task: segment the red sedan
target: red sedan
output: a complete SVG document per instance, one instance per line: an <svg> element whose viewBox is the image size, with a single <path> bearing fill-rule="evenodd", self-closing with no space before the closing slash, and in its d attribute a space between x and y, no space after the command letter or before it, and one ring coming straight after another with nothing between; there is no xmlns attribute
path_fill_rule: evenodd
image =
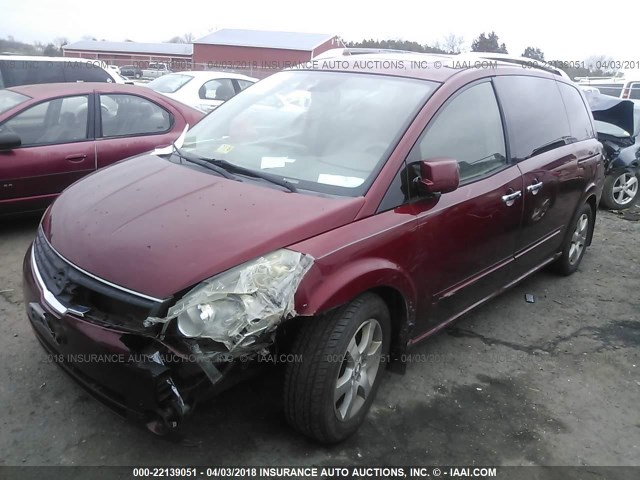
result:
<svg viewBox="0 0 640 480"><path fill-rule="evenodd" d="M202 118L204 113L143 87L103 83L62 83L23 86L0 90L0 216L42 210L63 190L77 180L98 169L123 159L152 150L157 147L170 145L183 131L186 125L192 125Z"/></svg>

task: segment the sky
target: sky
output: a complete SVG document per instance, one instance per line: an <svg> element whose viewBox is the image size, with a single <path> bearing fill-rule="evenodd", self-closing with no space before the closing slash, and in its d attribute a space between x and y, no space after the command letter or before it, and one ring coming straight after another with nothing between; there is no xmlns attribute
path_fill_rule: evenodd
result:
<svg viewBox="0 0 640 480"><path fill-rule="evenodd" d="M323 0L318 2L295 0L262 0L220 1L182 0L178 2L158 2L156 9L150 1L114 0L99 3L82 0L58 0L44 4L41 0L2 0L0 20L0 39L12 36L18 41L47 43L58 37L64 37L73 42L88 36L114 41L162 42L176 36L191 33L197 38L220 28L238 28L336 34L347 40L360 40L365 38L409 40L432 45L450 33L464 38L466 50L470 50L472 40L483 32L495 31L510 53L520 55L527 46L541 48L546 59L583 60L587 57L605 55L615 60L640 62L640 50L636 31L626 19L640 19L640 1L625 2L624 16L607 16L607 21L599 26L597 22L603 18L602 3L577 2L556 0L536 0L528 3L497 0L464 0L437 2L394 0L384 2L355 0Z"/></svg>

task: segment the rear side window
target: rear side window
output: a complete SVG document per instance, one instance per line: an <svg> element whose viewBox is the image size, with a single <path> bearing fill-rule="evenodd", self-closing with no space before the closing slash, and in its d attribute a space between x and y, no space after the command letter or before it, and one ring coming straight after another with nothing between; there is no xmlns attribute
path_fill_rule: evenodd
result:
<svg viewBox="0 0 640 480"><path fill-rule="evenodd" d="M571 142L572 136L560 91L555 80L537 77L521 76L504 76L494 79L498 95L506 117L511 157L517 161L523 160L533 156L559 147Z"/></svg>
<svg viewBox="0 0 640 480"><path fill-rule="evenodd" d="M199 97L202 99L217 100L226 101L233 97L236 93L232 82L230 79L217 79L206 82L199 90Z"/></svg>
<svg viewBox="0 0 640 480"><path fill-rule="evenodd" d="M14 60L0 60L0 68L2 72L2 80L4 88L15 86L35 84L65 82L63 67L63 62L57 61L36 61Z"/></svg>
<svg viewBox="0 0 640 480"><path fill-rule="evenodd" d="M166 133L171 127L172 123L171 114L156 104L144 98L126 94L114 94L106 95L102 94L100 98L101 109L102 137L110 137Z"/></svg>
<svg viewBox="0 0 640 480"><path fill-rule="evenodd" d="M629 85L629 94L628 98L631 99L639 100L640 98L640 82L634 82Z"/></svg>
<svg viewBox="0 0 640 480"><path fill-rule="evenodd" d="M237 82L241 91L247 88L252 85L254 83L246 80L238 79Z"/></svg>
<svg viewBox="0 0 640 480"><path fill-rule="evenodd" d="M591 117L580 93L575 87L561 82L557 82L561 95L563 99L572 135L577 141L581 141L594 137L593 126L592 128Z"/></svg>
<svg viewBox="0 0 640 480"><path fill-rule="evenodd" d="M440 157L449 157L458 161L461 183L468 182L490 175L506 166L506 159L503 129L499 109L491 83L486 82L468 88L448 101L436 116L410 154L409 161L413 162Z"/></svg>

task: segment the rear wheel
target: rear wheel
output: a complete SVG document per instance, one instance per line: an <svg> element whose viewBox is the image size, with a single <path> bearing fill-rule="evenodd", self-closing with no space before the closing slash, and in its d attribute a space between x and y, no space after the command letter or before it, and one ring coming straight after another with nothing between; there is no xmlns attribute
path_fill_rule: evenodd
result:
<svg viewBox="0 0 640 480"><path fill-rule="evenodd" d="M606 176L603 192L602 202L608 209L619 210L630 207L634 205L640 193L640 175L630 170L624 170L615 172Z"/></svg>
<svg viewBox="0 0 640 480"><path fill-rule="evenodd" d="M584 204L579 211L571 227L570 234L565 243L561 256L555 263L556 271L561 274L565 275L569 275L573 273L577 270L586 250L589 236L594 218L593 212L589 204Z"/></svg>
<svg viewBox="0 0 640 480"><path fill-rule="evenodd" d="M288 364L285 379L284 398L286 419L296 430L309 437L324 443L334 443L342 440L353 434L363 422L378 389L384 366L383 358L388 353L390 334L390 317L388 309L383 300L375 294L368 293L360 296L346 306L327 316L309 319L300 319L304 324L295 341L291 352L302 360Z"/></svg>

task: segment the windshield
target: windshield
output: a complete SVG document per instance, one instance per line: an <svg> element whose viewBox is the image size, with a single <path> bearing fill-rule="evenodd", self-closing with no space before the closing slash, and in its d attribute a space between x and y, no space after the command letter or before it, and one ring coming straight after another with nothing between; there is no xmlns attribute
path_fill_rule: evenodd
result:
<svg viewBox="0 0 640 480"><path fill-rule="evenodd" d="M183 149L204 158L222 159L239 166L277 176L299 188L332 194L354 196L363 195L404 131L422 106L439 85L435 82L413 79L361 73L314 71L287 71L275 74L257 83L220 106L191 129L187 134Z"/></svg>
<svg viewBox="0 0 640 480"><path fill-rule="evenodd" d="M25 101L30 98L26 96L9 90L0 90L0 114L1 114L7 111Z"/></svg>
<svg viewBox="0 0 640 480"><path fill-rule="evenodd" d="M160 77L148 83L146 86L160 93L174 93L194 78L190 75L180 74L169 74Z"/></svg>

